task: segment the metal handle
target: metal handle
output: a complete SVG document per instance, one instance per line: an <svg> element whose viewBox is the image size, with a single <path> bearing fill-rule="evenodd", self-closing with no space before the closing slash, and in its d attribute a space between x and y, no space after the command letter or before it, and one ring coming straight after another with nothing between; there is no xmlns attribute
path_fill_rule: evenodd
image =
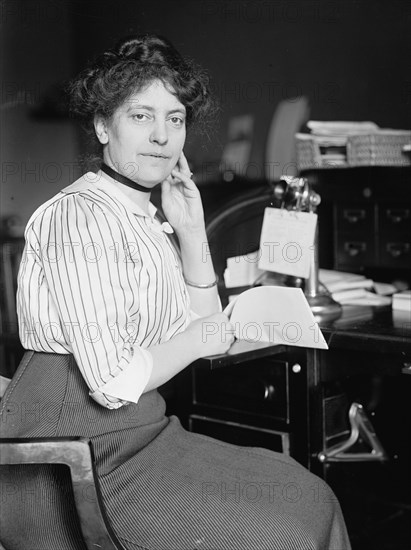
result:
<svg viewBox="0 0 411 550"><path fill-rule="evenodd" d="M357 223L361 220L365 219L366 214L365 210L361 209L344 209L343 212L343 217L350 223Z"/></svg>
<svg viewBox="0 0 411 550"><path fill-rule="evenodd" d="M392 243L387 243L386 248L387 252L394 258L398 258L406 254L410 251L410 247L409 243L399 242L390 242Z"/></svg>
<svg viewBox="0 0 411 550"><path fill-rule="evenodd" d="M389 221L395 224L400 223L409 218L411 212L407 209L387 209L386 212L387 217Z"/></svg>
<svg viewBox="0 0 411 550"><path fill-rule="evenodd" d="M406 374L411 375L411 363L405 362L401 370L402 374Z"/></svg>
<svg viewBox="0 0 411 550"><path fill-rule="evenodd" d="M345 242L344 244L344 248L348 255L354 257L363 252L366 250L366 243L362 242Z"/></svg>
<svg viewBox="0 0 411 550"><path fill-rule="evenodd" d="M264 395L263 399L267 401L271 401L273 399L276 392L275 386L271 384L267 383L264 383Z"/></svg>

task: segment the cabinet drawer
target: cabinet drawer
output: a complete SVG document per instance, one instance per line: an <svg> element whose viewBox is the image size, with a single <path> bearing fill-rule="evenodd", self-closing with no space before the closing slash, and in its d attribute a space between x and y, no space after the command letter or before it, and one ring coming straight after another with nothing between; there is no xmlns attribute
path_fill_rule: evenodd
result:
<svg viewBox="0 0 411 550"><path fill-rule="evenodd" d="M395 204L397 205L379 205L379 222L380 232L382 235L402 233L411 237L411 207Z"/></svg>
<svg viewBox="0 0 411 550"><path fill-rule="evenodd" d="M189 430L198 433L205 435L230 443L237 445L246 446L261 447L289 455L290 453L290 435L285 432L281 432L259 428L251 426L198 415L190 415L189 420Z"/></svg>
<svg viewBox="0 0 411 550"><path fill-rule="evenodd" d="M210 406L220 409L264 415L287 422L289 422L288 377L288 365L286 361L273 360L269 358L212 370L206 369L194 369L193 375L194 390L193 394L194 404Z"/></svg>
<svg viewBox="0 0 411 550"><path fill-rule="evenodd" d="M371 204L339 204L335 206L335 211L336 223L338 231L347 232L357 234L358 232L372 234L374 227L374 206Z"/></svg>
<svg viewBox="0 0 411 550"><path fill-rule="evenodd" d="M386 267L409 268L411 264L411 239L407 241L400 238L395 239L393 235L391 238L383 239L380 244L380 262L381 266Z"/></svg>
<svg viewBox="0 0 411 550"><path fill-rule="evenodd" d="M369 266L375 264L375 248L372 240L368 239L364 239L359 236L357 237L339 236L337 243L336 258L338 266L345 265L358 267L366 265Z"/></svg>

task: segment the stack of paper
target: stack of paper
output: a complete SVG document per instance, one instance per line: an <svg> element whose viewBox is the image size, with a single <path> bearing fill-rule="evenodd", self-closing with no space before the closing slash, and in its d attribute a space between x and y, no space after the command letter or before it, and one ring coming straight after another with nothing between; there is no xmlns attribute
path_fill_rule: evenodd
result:
<svg viewBox="0 0 411 550"><path fill-rule="evenodd" d="M411 312L411 290L404 290L393 295L392 306L393 310L400 311Z"/></svg>
<svg viewBox="0 0 411 550"><path fill-rule="evenodd" d="M379 128L375 123L362 121L358 122L354 121L309 121L307 124L313 135L333 138L334 137L346 138L351 135L366 134L377 132Z"/></svg>
<svg viewBox="0 0 411 550"><path fill-rule="evenodd" d="M336 271L332 270L320 269L319 274L320 281L331 294L334 300L343 305L366 305L371 306L390 305L392 300L388 294L395 292L395 287L378 283L374 283L374 281L360 274ZM383 289L383 292L377 294L378 288ZM386 290L390 286L391 292Z"/></svg>

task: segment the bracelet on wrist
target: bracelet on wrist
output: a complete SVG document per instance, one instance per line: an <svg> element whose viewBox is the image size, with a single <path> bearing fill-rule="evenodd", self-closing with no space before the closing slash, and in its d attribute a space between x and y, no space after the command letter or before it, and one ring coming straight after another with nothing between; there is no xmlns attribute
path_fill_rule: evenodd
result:
<svg viewBox="0 0 411 550"><path fill-rule="evenodd" d="M197 283L193 282L189 280L184 276L184 280L187 285L195 288L204 289L208 289L213 287L217 285L218 283L218 278L216 277L215 281L214 281L211 283L203 283L205 284Z"/></svg>

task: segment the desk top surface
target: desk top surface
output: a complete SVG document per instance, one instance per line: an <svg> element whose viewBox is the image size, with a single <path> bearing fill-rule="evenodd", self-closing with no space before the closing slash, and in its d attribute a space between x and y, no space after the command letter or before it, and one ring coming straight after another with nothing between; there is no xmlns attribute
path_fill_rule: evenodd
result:
<svg viewBox="0 0 411 550"><path fill-rule="evenodd" d="M392 311L391 307L344 306L342 316L338 319L331 322L326 322L320 325L322 331L330 349L343 349L381 353L390 353L399 354L411 360L411 317L409 313ZM234 343L231 349L225 354L203 358L198 361L199 365L215 368L284 352L288 348L283 345L272 345L271 343L239 341Z"/></svg>
<svg viewBox="0 0 411 550"><path fill-rule="evenodd" d="M322 330L330 349L334 348L361 349L365 351L371 351L385 353L404 352L411 355L411 317L410 313L399 311L394 311L390 307L354 306L344 306L342 316L335 321L321 325Z"/></svg>

